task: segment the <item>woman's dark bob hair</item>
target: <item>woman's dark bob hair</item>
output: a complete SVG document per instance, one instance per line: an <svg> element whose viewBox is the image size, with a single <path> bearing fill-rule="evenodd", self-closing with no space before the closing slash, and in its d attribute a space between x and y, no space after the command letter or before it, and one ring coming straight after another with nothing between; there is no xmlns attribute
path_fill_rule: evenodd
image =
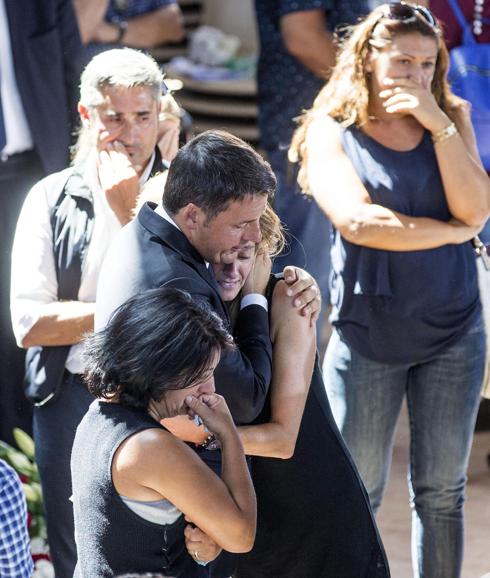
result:
<svg viewBox="0 0 490 578"><path fill-rule="evenodd" d="M222 350L234 348L232 338L217 315L205 304L194 301L188 293L174 288L164 287L146 291L131 298L117 309L104 329L87 337L85 344L85 357L86 363L85 380L91 393L97 397L108 398L116 394L120 404L146 409L150 400L160 401L167 390L185 388L196 384L206 373L216 354Z"/></svg>

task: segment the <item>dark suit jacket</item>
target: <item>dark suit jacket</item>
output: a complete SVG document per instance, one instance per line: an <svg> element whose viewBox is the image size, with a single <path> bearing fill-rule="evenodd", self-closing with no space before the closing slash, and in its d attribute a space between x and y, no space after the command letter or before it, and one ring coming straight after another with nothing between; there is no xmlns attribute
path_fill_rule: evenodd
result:
<svg viewBox="0 0 490 578"><path fill-rule="evenodd" d="M114 241L105 259L100 275L96 303L96 330L106 325L111 313L131 296L146 289L167 285L188 291L194 298L206 301L229 327L229 319L225 305L220 297L213 273L208 270L203 259L176 227L154 212L154 203L145 204L136 219L125 227ZM240 311L234 333L238 351L224 353L215 372L215 381L217 392L224 396L237 423L249 423L260 413L270 384L272 369L272 351L268 328L268 315L264 308L257 305L251 305Z"/></svg>
<svg viewBox="0 0 490 578"><path fill-rule="evenodd" d="M16 79L24 108L35 146L47 174L64 169L68 165L72 126L77 116L76 109L82 54L78 28L71 0L5 0Z"/></svg>

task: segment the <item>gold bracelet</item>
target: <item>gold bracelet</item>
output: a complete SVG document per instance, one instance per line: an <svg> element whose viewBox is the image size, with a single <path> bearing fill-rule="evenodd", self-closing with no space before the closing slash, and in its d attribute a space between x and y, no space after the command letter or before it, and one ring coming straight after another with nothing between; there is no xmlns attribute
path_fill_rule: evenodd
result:
<svg viewBox="0 0 490 578"><path fill-rule="evenodd" d="M432 135L432 140L434 144L442 142L459 133L454 122L451 122L449 125Z"/></svg>

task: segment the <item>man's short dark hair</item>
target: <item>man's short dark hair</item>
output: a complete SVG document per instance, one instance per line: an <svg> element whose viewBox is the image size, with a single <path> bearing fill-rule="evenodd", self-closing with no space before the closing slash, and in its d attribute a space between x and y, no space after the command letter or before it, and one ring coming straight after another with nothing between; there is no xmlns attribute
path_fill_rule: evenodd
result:
<svg viewBox="0 0 490 578"><path fill-rule="evenodd" d="M270 165L249 145L239 138L223 131L214 130L201 133L180 149L170 166L163 194L163 205L170 214L175 214L189 203L193 203L204 211L210 220L226 208L230 202L242 200L250 195L265 195L272 200L276 187L276 179Z"/></svg>
<svg viewBox="0 0 490 578"><path fill-rule="evenodd" d="M206 304L194 301L189 294L179 289L162 287L137 294L117 309L104 329L87 337L85 344L86 371L84 376L90 391L95 396L108 398L117 393L119 404L146 409L151 399L159 401L168 390L185 388L197 383L203 378L215 356L223 349L233 348L233 340L220 319Z"/></svg>

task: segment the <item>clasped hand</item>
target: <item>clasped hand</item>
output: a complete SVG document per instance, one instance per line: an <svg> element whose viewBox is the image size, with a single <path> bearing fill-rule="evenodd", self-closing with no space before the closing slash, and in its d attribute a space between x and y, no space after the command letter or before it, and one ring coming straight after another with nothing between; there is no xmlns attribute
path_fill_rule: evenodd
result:
<svg viewBox="0 0 490 578"><path fill-rule="evenodd" d="M189 419L194 419L196 415L200 418L206 429L220 439L235 428L229 409L223 396L215 393L213 394L203 394L197 397L192 395L186 396L185 403Z"/></svg>
<svg viewBox="0 0 490 578"><path fill-rule="evenodd" d="M102 189L112 210L123 225L131 220L140 190L139 183L139 173L143 167L133 165L131 158L125 146L111 134L110 140L108 134L100 133L98 147L98 162L97 162L99 182Z"/></svg>
<svg viewBox="0 0 490 578"><path fill-rule="evenodd" d="M192 522L186 515L185 520L189 522L184 531L185 541L186 547L190 556L197 561L207 563L215 559L222 551L220 547L205 533L192 523Z"/></svg>
<svg viewBox="0 0 490 578"><path fill-rule="evenodd" d="M311 323L313 326L319 316L321 308L321 294L318 286L314 278L306 271L300 268L293 266L286 266L283 272L284 279L288 286L287 294L291 297L293 306L298 309L299 313L304 316L311 316ZM266 253L259 251L256 256L254 265L245 282L243 289L243 295L251 293L259 293L264 295L268 283L270 278L272 263L270 258Z"/></svg>
<svg viewBox="0 0 490 578"><path fill-rule="evenodd" d="M386 112L390 114L407 114L411 115L426 129L433 133L437 132L448 125L449 119L439 106L431 90L431 86L425 86L411 78L385 78L384 83L386 87L379 94Z"/></svg>

